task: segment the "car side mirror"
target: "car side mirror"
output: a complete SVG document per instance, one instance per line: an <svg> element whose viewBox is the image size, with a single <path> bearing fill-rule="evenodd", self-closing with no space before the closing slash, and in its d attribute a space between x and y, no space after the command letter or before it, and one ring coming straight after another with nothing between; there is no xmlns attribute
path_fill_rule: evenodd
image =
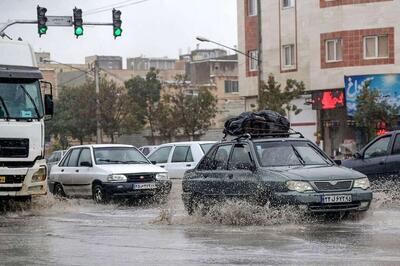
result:
<svg viewBox="0 0 400 266"><path fill-rule="evenodd" d="M363 157L361 153L360 152L356 152L353 156L354 159L362 159Z"/></svg>
<svg viewBox="0 0 400 266"><path fill-rule="evenodd" d="M92 163L84 161L85 162L81 162L80 165L82 167L92 167Z"/></svg>
<svg viewBox="0 0 400 266"><path fill-rule="evenodd" d="M53 96L50 94L46 94L44 98L45 110L45 115L53 116L54 110Z"/></svg>
<svg viewBox="0 0 400 266"><path fill-rule="evenodd" d="M152 164L155 165L158 163L155 161L151 161Z"/></svg>

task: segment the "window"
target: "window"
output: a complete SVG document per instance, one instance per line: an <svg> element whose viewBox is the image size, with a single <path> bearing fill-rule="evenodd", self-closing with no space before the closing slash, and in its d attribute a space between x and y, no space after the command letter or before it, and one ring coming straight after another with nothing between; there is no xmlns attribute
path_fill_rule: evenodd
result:
<svg viewBox="0 0 400 266"><path fill-rule="evenodd" d="M248 51L249 57L249 71L257 71L258 69L258 50Z"/></svg>
<svg viewBox="0 0 400 266"><path fill-rule="evenodd" d="M77 166L78 158L80 153L80 149L73 149L70 156L67 167L75 167Z"/></svg>
<svg viewBox="0 0 400 266"><path fill-rule="evenodd" d="M283 63L285 67L291 67L295 65L295 58L294 45L292 44L290 45L284 45L283 48Z"/></svg>
<svg viewBox="0 0 400 266"><path fill-rule="evenodd" d="M169 155L172 148L171 146L166 146L168 147L162 147L155 151L149 158L149 160L153 162L153 161L157 163L157 164L162 163L167 163L168 161Z"/></svg>
<svg viewBox="0 0 400 266"><path fill-rule="evenodd" d="M248 0L248 16L256 16L258 12L257 11L257 0Z"/></svg>
<svg viewBox="0 0 400 266"><path fill-rule="evenodd" d="M68 153L64 158L63 160L59 165L63 167L64 167L68 165L69 158L71 154L71 151L69 152Z"/></svg>
<svg viewBox="0 0 400 266"><path fill-rule="evenodd" d="M239 92L238 87L238 81L234 80L225 80L225 93Z"/></svg>
<svg viewBox="0 0 400 266"><path fill-rule="evenodd" d="M84 162L90 162L88 163L92 164L91 154L90 149L86 148L84 149L82 149L82 151L79 157L78 166L81 166L81 163Z"/></svg>
<svg viewBox="0 0 400 266"><path fill-rule="evenodd" d="M240 144L236 144L233 150L231 158L229 162L229 169L233 169L250 170L253 161L251 157L251 153L250 149L248 145Z"/></svg>
<svg viewBox="0 0 400 266"><path fill-rule="evenodd" d="M293 166L308 165L326 165L331 164L328 158L323 155L316 147L305 141L294 141L276 142L269 141L267 142L258 142L254 144L254 147L260 163L263 167Z"/></svg>
<svg viewBox="0 0 400 266"><path fill-rule="evenodd" d="M198 170L221 170L225 169L227 164L228 160L232 147L232 145L228 144L229 145L225 145L219 146L215 148L209 153L205 156L199 164Z"/></svg>
<svg viewBox="0 0 400 266"><path fill-rule="evenodd" d="M130 147L105 147L103 148L94 148L94 154L95 160L97 165L102 165L123 164L149 164L149 162L142 153L139 152L136 148Z"/></svg>
<svg viewBox="0 0 400 266"><path fill-rule="evenodd" d="M204 154L205 154L212 148L214 144L213 143L210 143L206 144L200 144L200 146Z"/></svg>
<svg viewBox="0 0 400 266"><path fill-rule="evenodd" d="M393 149L392 154L400 154L400 134L397 134L395 140L393 147Z"/></svg>
<svg viewBox="0 0 400 266"><path fill-rule="evenodd" d="M387 58L388 56L389 49L388 44L388 37L387 35L384 35L380 36L370 36L364 37L364 58L366 59L383 58Z"/></svg>
<svg viewBox="0 0 400 266"><path fill-rule="evenodd" d="M282 0L282 7L285 8L289 8L294 7L295 1L296 0Z"/></svg>
<svg viewBox="0 0 400 266"><path fill-rule="evenodd" d="M366 159L376 157L383 156L387 155L388 146L390 141L390 136L386 136L379 139L367 148L364 153L364 158Z"/></svg>
<svg viewBox="0 0 400 266"><path fill-rule="evenodd" d="M172 158L172 163L187 162L193 162L192 152L191 151L190 146L178 146L176 147L175 147Z"/></svg>
<svg viewBox="0 0 400 266"><path fill-rule="evenodd" d="M334 39L332 40L327 40L326 43L326 61L329 62L334 62L341 61L342 59L342 39Z"/></svg>

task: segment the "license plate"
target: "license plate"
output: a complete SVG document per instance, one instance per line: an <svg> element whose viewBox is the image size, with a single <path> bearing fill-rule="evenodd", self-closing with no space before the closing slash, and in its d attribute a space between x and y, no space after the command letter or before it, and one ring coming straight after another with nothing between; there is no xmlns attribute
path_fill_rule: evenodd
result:
<svg viewBox="0 0 400 266"><path fill-rule="evenodd" d="M0 183L5 183L6 181L6 177L4 176L0 176Z"/></svg>
<svg viewBox="0 0 400 266"><path fill-rule="evenodd" d="M145 183L141 184L133 184L133 189L136 190L154 189L156 188L156 184L154 183Z"/></svg>
<svg viewBox="0 0 400 266"><path fill-rule="evenodd" d="M351 195L332 195L330 196L322 196L321 198L321 202L324 203L328 204L329 203L345 203L352 202L352 198Z"/></svg>

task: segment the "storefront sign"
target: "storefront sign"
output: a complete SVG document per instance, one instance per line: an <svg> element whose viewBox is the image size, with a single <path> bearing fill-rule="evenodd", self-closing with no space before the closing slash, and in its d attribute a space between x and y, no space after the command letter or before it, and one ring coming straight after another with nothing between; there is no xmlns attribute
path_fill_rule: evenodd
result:
<svg viewBox="0 0 400 266"><path fill-rule="evenodd" d="M347 112L348 116L354 116L356 109L356 99L363 87L366 82L370 81L370 89L379 90L381 99L385 99L390 104L400 105L400 74L379 74L377 75L365 75L349 76L345 76L345 88L346 100Z"/></svg>
<svg viewBox="0 0 400 266"><path fill-rule="evenodd" d="M312 92L312 106L314 110L326 110L339 108L344 106L344 93L343 89L334 89L336 90L332 90L316 91Z"/></svg>

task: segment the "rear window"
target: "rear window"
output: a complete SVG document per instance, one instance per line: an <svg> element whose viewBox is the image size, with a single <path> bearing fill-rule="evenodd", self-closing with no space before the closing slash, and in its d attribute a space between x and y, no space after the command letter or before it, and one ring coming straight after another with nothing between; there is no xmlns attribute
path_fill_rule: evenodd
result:
<svg viewBox="0 0 400 266"><path fill-rule="evenodd" d="M210 144L200 144L201 149L202 149L204 154L205 154L212 148L214 144L212 143L208 143Z"/></svg>

